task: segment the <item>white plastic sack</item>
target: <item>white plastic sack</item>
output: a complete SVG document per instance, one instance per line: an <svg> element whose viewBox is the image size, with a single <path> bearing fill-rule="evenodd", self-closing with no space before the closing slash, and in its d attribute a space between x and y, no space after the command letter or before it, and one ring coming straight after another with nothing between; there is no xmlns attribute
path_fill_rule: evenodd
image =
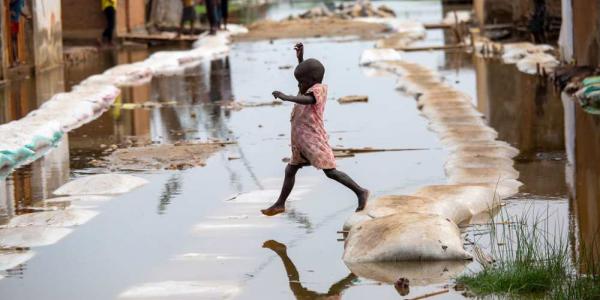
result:
<svg viewBox="0 0 600 300"><path fill-rule="evenodd" d="M5 228L0 229L0 247L12 248L19 247L24 248L45 246L53 244L57 242L72 232L72 229L67 228L49 227L27 227Z"/></svg>
<svg viewBox="0 0 600 300"><path fill-rule="evenodd" d="M461 219L453 219L457 223L461 223L468 220L475 215L489 211L500 204L500 197L492 187L486 185L468 184L459 184L455 185L434 185L421 188L414 193L415 196L426 197L450 203L454 203L462 207L466 207L469 211L469 215Z"/></svg>
<svg viewBox="0 0 600 300"><path fill-rule="evenodd" d="M402 60L400 52L393 49L388 49L382 48L384 49L367 49L362 52L360 59L359 64L363 66L369 65L376 62L391 61L398 61Z"/></svg>
<svg viewBox="0 0 600 300"><path fill-rule="evenodd" d="M60 227L69 227L82 225L98 215L98 212L90 210L78 209L67 209L65 210L60 210L39 212L24 214L12 218L7 225L7 227L41 226Z"/></svg>
<svg viewBox="0 0 600 300"><path fill-rule="evenodd" d="M148 181L142 178L130 175L122 174L97 174L83 177L72 181L55 190L53 194L58 196L75 195L113 195L126 193L144 185L148 183Z"/></svg>
<svg viewBox="0 0 600 300"><path fill-rule="evenodd" d="M411 261L463 260L472 258L464 249L459 229L455 223L448 219L437 215L408 213L401 213L364 222L352 228L347 238L343 257L344 261L352 263L361 262Z"/></svg>

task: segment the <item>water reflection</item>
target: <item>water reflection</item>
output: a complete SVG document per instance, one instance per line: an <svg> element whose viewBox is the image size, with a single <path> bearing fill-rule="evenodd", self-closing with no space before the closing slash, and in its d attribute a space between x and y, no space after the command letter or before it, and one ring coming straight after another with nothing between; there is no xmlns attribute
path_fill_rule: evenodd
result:
<svg viewBox="0 0 600 300"><path fill-rule="evenodd" d="M159 203L157 212L161 215L166 213L167 208L171 203L173 198L181 193L182 187L182 179L179 173L173 175L165 182L164 187L159 198Z"/></svg>
<svg viewBox="0 0 600 300"><path fill-rule="evenodd" d="M269 240L264 242L263 247L271 250L277 254L282 261L289 281L289 286L296 299L340 299L344 291L353 286L358 277L352 273L349 274L332 285L326 293L319 293L304 287L300 278L300 275L295 265L287 254L287 246L274 240Z"/></svg>
<svg viewBox="0 0 600 300"><path fill-rule="evenodd" d="M564 126L563 107L558 94L544 78L524 74L518 71L514 65L508 65L492 59L486 59L474 56L474 63L476 71L477 93L477 107L486 117L491 127L498 131L498 139L506 141L520 149L521 153L516 160L515 168L520 172L520 180L525 184L520 191L541 196L565 196L567 191L564 179Z"/></svg>

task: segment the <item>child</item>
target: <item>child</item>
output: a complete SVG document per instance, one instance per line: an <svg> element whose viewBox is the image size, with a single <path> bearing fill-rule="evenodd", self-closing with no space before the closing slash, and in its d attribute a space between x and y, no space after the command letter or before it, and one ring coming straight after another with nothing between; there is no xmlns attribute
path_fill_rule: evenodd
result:
<svg viewBox="0 0 600 300"><path fill-rule="evenodd" d="M272 206L260 211L270 217L285 211L285 202L293 188L297 171L304 166L310 165L323 170L327 177L337 181L352 190L358 198L357 212L363 210L368 200L369 191L361 187L346 174L336 169L335 159L329 144L323 121L323 114L327 97L327 86L322 84L325 70L323 65L316 59L309 59L303 62L303 45L299 42L295 47L299 64L294 71L294 75L298 82L299 92L298 96L290 96L276 90L272 93L275 98L295 103L291 118L291 128L292 158L285 170L285 178L279 198Z"/></svg>

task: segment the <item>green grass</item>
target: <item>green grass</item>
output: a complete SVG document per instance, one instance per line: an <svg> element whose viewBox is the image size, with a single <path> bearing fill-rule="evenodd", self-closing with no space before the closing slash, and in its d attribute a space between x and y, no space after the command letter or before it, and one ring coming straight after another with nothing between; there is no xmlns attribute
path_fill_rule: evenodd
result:
<svg viewBox="0 0 600 300"><path fill-rule="evenodd" d="M568 247L561 235L549 230L548 218L540 215L527 219L527 212L519 219L501 217L502 222L491 224L488 238L490 243L489 248L493 262L479 255L478 260L482 268L480 272L473 272L456 278L456 283L465 285L471 292L481 296L496 295L539 297L544 298L551 295L561 298L567 299L577 291L584 292L583 288L586 283L580 280L580 276L573 274ZM527 224L528 219L533 219L533 224Z"/></svg>

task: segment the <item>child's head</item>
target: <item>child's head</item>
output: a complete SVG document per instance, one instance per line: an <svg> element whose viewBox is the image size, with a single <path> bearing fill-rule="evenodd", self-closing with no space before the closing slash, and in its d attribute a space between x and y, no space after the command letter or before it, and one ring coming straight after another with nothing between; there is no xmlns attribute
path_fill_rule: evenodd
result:
<svg viewBox="0 0 600 300"><path fill-rule="evenodd" d="M294 72L294 75L298 82L298 86L302 94L306 93L306 91L316 83L322 83L325 71L324 67L318 60L310 58L304 61L297 66Z"/></svg>

